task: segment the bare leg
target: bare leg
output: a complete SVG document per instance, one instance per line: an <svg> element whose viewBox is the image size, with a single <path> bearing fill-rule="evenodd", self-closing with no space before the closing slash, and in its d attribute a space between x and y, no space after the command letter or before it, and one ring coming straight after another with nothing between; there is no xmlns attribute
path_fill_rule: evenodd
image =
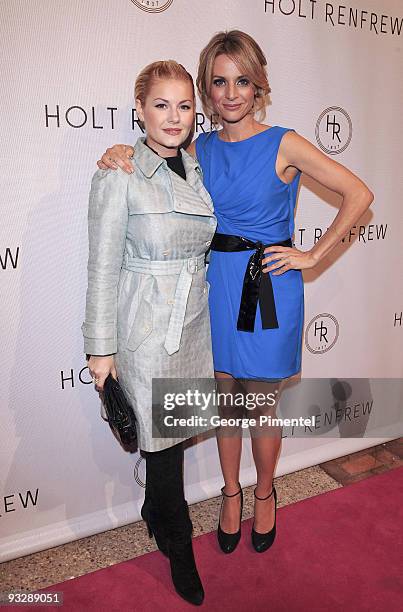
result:
<svg viewBox="0 0 403 612"><path fill-rule="evenodd" d="M217 442L221 467L225 485L224 492L229 495L236 493L239 489L239 476L242 447L242 431L240 427L218 427L216 431ZM223 496L223 501L220 522L223 531L230 534L238 532L239 526L240 505L241 499L240 494L230 498ZM215 372L218 385L218 389L220 393L230 393L234 395L243 391L237 380L227 373ZM243 408L234 406L228 402L224 405L220 405L220 417L229 418L241 417L243 413Z"/></svg>
<svg viewBox="0 0 403 612"><path fill-rule="evenodd" d="M261 394L277 399L273 406L271 401L252 410L246 410L248 416L256 419L258 425L250 427L252 450L257 473L256 495L262 498L267 497L271 491L275 469L281 451L282 435L282 428L278 426L259 426L259 415L276 417L276 409L282 386L281 382L275 383L248 380L242 382L245 388L246 393ZM255 514L254 528L257 533L265 533L273 528L275 503L273 495L264 501L255 499L254 516Z"/></svg>

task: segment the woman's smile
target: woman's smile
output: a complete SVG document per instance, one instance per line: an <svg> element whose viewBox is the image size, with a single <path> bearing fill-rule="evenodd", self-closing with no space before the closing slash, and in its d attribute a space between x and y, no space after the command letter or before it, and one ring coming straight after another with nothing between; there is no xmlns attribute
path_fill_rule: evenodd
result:
<svg viewBox="0 0 403 612"><path fill-rule="evenodd" d="M179 135L182 131L182 129L180 128L167 128L162 130L169 135L174 135L172 136Z"/></svg>

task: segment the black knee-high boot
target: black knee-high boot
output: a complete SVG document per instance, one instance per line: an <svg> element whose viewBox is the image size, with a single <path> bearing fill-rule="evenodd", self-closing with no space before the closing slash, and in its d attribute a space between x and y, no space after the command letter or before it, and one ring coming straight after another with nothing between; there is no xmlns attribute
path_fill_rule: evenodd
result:
<svg viewBox="0 0 403 612"><path fill-rule="evenodd" d="M157 465L160 456L158 453L154 453L143 451L140 452L146 462L146 482L144 502L140 512L147 525L148 532L150 539L154 535L156 543L159 549L164 555L168 557L166 538L166 534L161 521L159 519L157 509L157 497L156 492L152 493L153 485L153 475L156 471L153 465Z"/></svg>
<svg viewBox="0 0 403 612"><path fill-rule="evenodd" d="M156 536L157 546L170 558L171 574L176 591L186 600L197 605L201 604L204 598L204 593L201 581L196 567L192 545L192 525L189 514L187 502L184 497L183 476L183 442L162 451L141 453L146 457L146 496L141 516L146 519L149 530Z"/></svg>
<svg viewBox="0 0 403 612"><path fill-rule="evenodd" d="M146 459L146 478L145 497L141 512L142 517L146 522L150 538L154 535L158 547L165 556L168 556L166 537L166 531L158 508L175 504L180 504L180 500L184 499L183 488L183 448L182 443L163 450L153 452L141 451L141 455Z"/></svg>
<svg viewBox="0 0 403 612"><path fill-rule="evenodd" d="M165 530L163 528L161 521L158 520L158 515L156 511L155 504L153 505L152 499L150 493L150 487L146 484L145 496L143 505L141 509L141 515L147 525L148 532L150 539L154 535L156 543L159 549L164 555L168 557L168 553Z"/></svg>

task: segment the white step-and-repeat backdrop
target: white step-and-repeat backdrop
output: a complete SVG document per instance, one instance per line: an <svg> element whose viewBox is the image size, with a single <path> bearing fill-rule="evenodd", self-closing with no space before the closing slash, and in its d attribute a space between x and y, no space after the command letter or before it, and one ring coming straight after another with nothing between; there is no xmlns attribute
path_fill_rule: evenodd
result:
<svg viewBox="0 0 403 612"><path fill-rule="evenodd" d="M364 179L375 194L374 203L349 234L315 270L304 273L306 304L302 376L341 383L347 376L349 392L331 396L342 409L335 422L304 437L285 435L277 476L399 436L400 391L374 390L369 379L402 378L402 301L403 277L401 272L402 194L402 7L401 0L350 0L344 2L317 0L113 0L35 0L28 2L9 0L1 9L2 62L0 275L1 283L1 409L0 454L1 464L0 557L3 561L137 520L143 496L144 463L138 454L124 454L100 416L99 401L91 383L82 349L81 325L84 312L87 253L87 198L96 160L110 143L132 143L140 133L133 107L133 84L138 71L151 60L175 58L195 74L200 50L217 30L239 28L253 35L267 54L272 92L266 123L292 128ZM342 199L304 176L297 207L295 244L308 250L332 222ZM215 440L213 435L186 450L186 493L189 503L218 494L222 484ZM250 485L255 477L249 442L245 439L241 482ZM327 410L314 395L298 399L309 411ZM382 432L382 415L396 413L396 429ZM197 132L209 130L211 125L198 108Z"/></svg>

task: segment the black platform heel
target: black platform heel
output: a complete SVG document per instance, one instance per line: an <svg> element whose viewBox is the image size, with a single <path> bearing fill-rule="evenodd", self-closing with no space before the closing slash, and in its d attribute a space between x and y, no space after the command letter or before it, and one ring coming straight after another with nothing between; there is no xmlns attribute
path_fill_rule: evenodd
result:
<svg viewBox="0 0 403 612"><path fill-rule="evenodd" d="M241 487L239 483L240 490L235 493L231 495L224 493L224 487L221 488L221 492L223 497L221 503L217 535L218 542L222 551L227 554L232 553L236 548L238 544L241 537L241 526L243 507L243 492ZM233 534L230 534L223 531L220 524L220 519L223 502L225 497L234 497L240 494L241 496L241 504L240 513L239 528L237 532Z"/></svg>
<svg viewBox="0 0 403 612"><path fill-rule="evenodd" d="M251 534L252 544L256 552L264 552L271 547L275 539L276 533L276 522L277 500L277 495L276 490L274 484L270 493L267 497L261 498L257 496L254 489L254 495L257 500L263 501L269 499L274 493L275 507L275 513L274 524L271 530L266 533L261 534L256 532L252 526Z"/></svg>
<svg viewBox="0 0 403 612"><path fill-rule="evenodd" d="M156 514L153 510L151 501L145 500L143 505L141 509L141 515L146 523L149 537L152 538L154 534L154 536L157 546L162 553L168 558L168 551L166 535L160 523L158 523Z"/></svg>

